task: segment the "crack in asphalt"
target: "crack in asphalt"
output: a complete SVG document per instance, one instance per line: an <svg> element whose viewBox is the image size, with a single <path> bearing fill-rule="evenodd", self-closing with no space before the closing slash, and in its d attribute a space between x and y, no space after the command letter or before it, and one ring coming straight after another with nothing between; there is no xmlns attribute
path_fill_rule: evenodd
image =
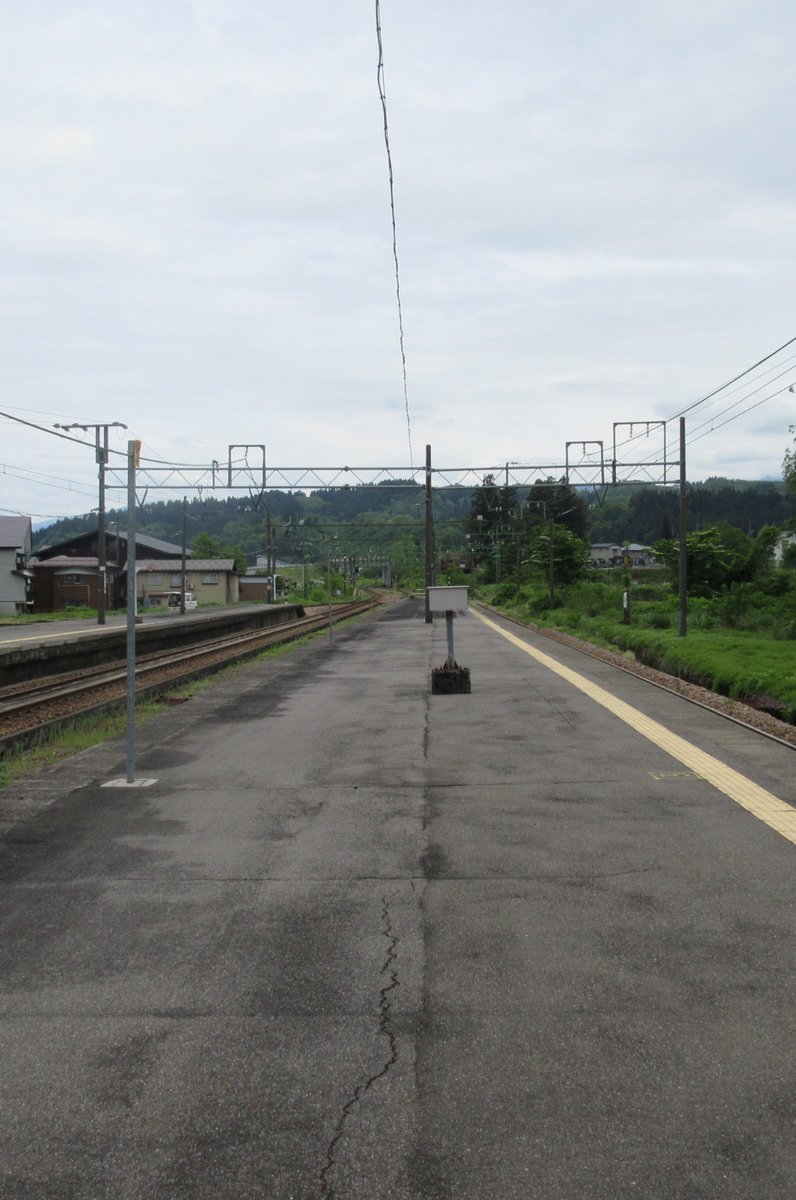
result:
<svg viewBox="0 0 796 1200"><path fill-rule="evenodd" d="M394 965L398 957L396 948L401 938L393 932L387 899L382 897L382 910L381 933L388 943L385 957L378 975L384 981L379 991L379 1035L387 1039L389 1053L379 1070L364 1081L356 1085L351 1096L342 1108L333 1136L327 1149L325 1162L320 1174L320 1195L327 1200L333 1200L337 1193L331 1177L336 1165L336 1154L338 1146L346 1131L347 1122L364 1096L398 1061L397 1039L391 1025L391 1004L389 993L400 985L397 969Z"/></svg>

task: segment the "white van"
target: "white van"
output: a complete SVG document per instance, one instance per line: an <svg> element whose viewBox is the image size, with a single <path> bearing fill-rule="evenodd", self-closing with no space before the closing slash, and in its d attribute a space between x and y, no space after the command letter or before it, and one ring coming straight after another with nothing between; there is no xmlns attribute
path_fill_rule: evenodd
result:
<svg viewBox="0 0 796 1200"><path fill-rule="evenodd" d="M168 597L168 607L171 609L181 609L181 591L170 591ZM186 591L185 596L185 611L198 608L198 603L194 594L190 592Z"/></svg>

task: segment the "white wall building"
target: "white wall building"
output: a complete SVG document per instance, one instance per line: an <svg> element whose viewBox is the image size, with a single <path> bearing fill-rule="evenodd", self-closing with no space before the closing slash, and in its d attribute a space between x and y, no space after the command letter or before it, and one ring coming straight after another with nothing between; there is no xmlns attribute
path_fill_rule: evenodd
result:
<svg viewBox="0 0 796 1200"><path fill-rule="evenodd" d="M0 517L0 615L19 615L28 612L32 606L31 587L32 574L27 566L31 551L32 529L31 518L19 516Z"/></svg>

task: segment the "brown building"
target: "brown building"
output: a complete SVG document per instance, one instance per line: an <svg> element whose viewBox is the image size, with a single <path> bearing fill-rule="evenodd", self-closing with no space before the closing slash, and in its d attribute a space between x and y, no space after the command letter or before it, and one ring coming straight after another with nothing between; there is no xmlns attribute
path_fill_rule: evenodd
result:
<svg viewBox="0 0 796 1200"><path fill-rule="evenodd" d="M53 612L76 607L97 608L99 578L97 558L59 555L40 562L35 559L31 561L33 580L33 612Z"/></svg>
<svg viewBox="0 0 796 1200"><path fill-rule="evenodd" d="M33 576L33 612L57 611L80 604L97 609L99 580L98 531L94 530L62 542L39 549L29 563ZM127 535L125 531L112 529L106 532L106 603L108 608L123 608L126 604L126 583ZM146 561L181 558L181 547L146 535L136 533L136 557ZM186 555L189 561L192 555L189 550Z"/></svg>

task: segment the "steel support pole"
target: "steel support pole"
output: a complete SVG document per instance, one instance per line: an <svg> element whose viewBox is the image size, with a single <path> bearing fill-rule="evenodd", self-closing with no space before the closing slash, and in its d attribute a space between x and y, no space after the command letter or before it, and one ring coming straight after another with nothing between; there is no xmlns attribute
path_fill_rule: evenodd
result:
<svg viewBox="0 0 796 1200"><path fill-rule="evenodd" d="M548 566L548 599L550 609L554 606L554 525L553 520L551 516L549 524Z"/></svg>
<svg viewBox="0 0 796 1200"><path fill-rule="evenodd" d="M431 457L431 446L426 444L425 488L425 623L432 623L429 588L433 586L434 580L433 576L434 556L433 533L432 484Z"/></svg>
<svg viewBox="0 0 796 1200"><path fill-rule="evenodd" d="M687 637L687 552L686 539L687 535L686 504L686 450L685 417L680 417L679 490L679 550L678 573L679 617L679 637Z"/></svg>
<svg viewBox="0 0 796 1200"><path fill-rule="evenodd" d="M453 628L454 615L453 611L446 611L446 629L447 651L447 660L446 664L449 670L455 669L454 645L454 626Z"/></svg>
<svg viewBox="0 0 796 1200"><path fill-rule="evenodd" d="M136 491L136 468L140 442L136 441L128 441L127 549L127 637L126 641L127 657L127 773L126 777L128 785L135 782L135 712L136 704L135 683L136 639L135 635L137 598L136 570L135 523Z"/></svg>
<svg viewBox="0 0 796 1200"><path fill-rule="evenodd" d="M187 551L186 547L187 537L187 496L183 496L182 521L181 571L180 615L184 615L186 611L185 603L186 587L186 565Z"/></svg>
<svg viewBox="0 0 796 1200"><path fill-rule="evenodd" d="M108 426L97 425L95 429L96 443L96 459L99 469L98 546L98 569L97 624L102 625L106 624L107 570L106 531L105 516L105 469L108 456Z"/></svg>
<svg viewBox="0 0 796 1200"><path fill-rule="evenodd" d="M328 635L330 649L333 645L333 619L332 596L332 574L331 551L331 540L327 537L326 541L327 547L327 579L328 601Z"/></svg>

